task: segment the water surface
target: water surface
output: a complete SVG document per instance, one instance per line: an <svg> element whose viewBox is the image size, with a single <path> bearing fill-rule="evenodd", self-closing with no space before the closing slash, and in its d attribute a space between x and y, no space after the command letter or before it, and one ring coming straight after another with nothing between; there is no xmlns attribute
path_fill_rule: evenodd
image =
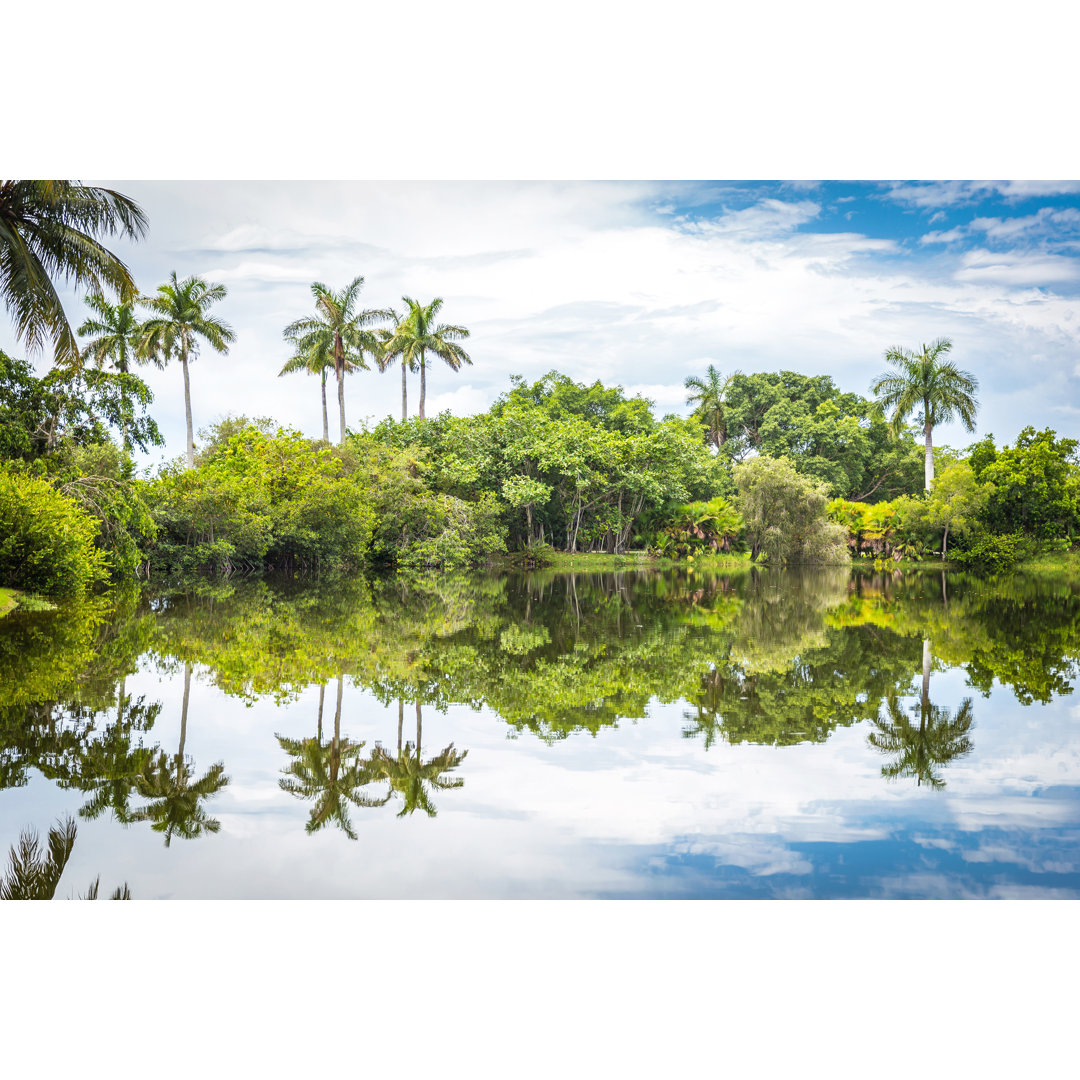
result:
<svg viewBox="0 0 1080 1080"><path fill-rule="evenodd" d="M872 575L836 569L816 572L557 574L291 585L253 582L154 592L119 602L0 619L0 845L5 850L28 824L41 831L69 813L79 834L57 895L77 895L100 873L103 893L126 881L136 898L537 897L923 898L1080 896L1080 714L1072 696L1080 653L1080 586L1060 579L1020 576L997 582L943 574Z"/></svg>

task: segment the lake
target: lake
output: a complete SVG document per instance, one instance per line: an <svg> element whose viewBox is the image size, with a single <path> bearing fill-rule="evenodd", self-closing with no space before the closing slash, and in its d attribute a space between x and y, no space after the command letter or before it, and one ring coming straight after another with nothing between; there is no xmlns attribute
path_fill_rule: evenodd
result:
<svg viewBox="0 0 1080 1080"><path fill-rule="evenodd" d="M561 573L295 582L239 581L179 590L163 588L45 613L17 612L0 620L0 846L5 852L27 826L41 832L70 814L78 835L56 896L78 896L100 874L102 895L127 882L134 898L1075 898L1080 896L1080 710L1073 696L1080 656L1080 584L1057 577L1020 575L993 582L954 573L878 572L834 568L812 571Z"/></svg>

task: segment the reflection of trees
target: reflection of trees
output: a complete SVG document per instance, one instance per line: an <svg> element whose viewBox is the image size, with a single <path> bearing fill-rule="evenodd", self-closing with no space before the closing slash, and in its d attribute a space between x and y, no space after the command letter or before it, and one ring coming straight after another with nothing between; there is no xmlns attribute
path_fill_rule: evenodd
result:
<svg viewBox="0 0 1080 1080"><path fill-rule="evenodd" d="M343 689L343 676L339 674L337 680L337 693L333 738L324 744L322 738L322 725L325 685L320 686L317 738L297 740L276 735L282 749L294 759L279 784L283 790L299 798L314 800L306 830L310 835L330 823L337 825L351 839L358 839L348 815L348 803L358 807L371 807L385 804L389 798L376 799L365 795L360 790L378 778L372 765L360 755L365 743L342 738L340 733Z"/></svg>
<svg viewBox="0 0 1080 1080"><path fill-rule="evenodd" d="M224 773L224 763L215 763L202 778L195 779L184 753L190 692L191 664L185 665L179 748L174 756L162 750L150 760L136 780L136 789L141 797L150 800L146 805L127 814L123 820L130 822L151 821L153 830L165 833L165 846L169 846L174 835L186 840L220 831L220 822L206 814L201 804L228 784L229 779Z"/></svg>
<svg viewBox="0 0 1080 1080"><path fill-rule="evenodd" d="M929 696L929 686L932 657L930 641L926 638L923 643L922 691L919 702L911 707L912 716L918 716L918 727L913 723L894 695L888 696L884 717L878 716L871 721L874 729L867 738L871 746L895 759L882 768L882 775L891 780L903 777L914 777L919 785L926 784L936 790L944 788L946 783L934 771L969 753L974 748L968 734L973 726L972 698L965 698L954 715L949 710L932 705Z"/></svg>
<svg viewBox="0 0 1080 1080"><path fill-rule="evenodd" d="M406 816L421 808L430 817L437 816L437 811L429 796L429 789L442 791L463 787L464 779L460 777L444 778L443 774L457 767L465 758L467 751L455 751L453 743L425 762L422 757L422 706L416 702L416 744L407 743L402 747L402 730L403 702L399 702L398 742L396 755L391 755L380 746L375 746L370 763L378 776L388 781L392 792L402 796L403 806L398 816Z"/></svg>
<svg viewBox="0 0 1080 1080"><path fill-rule="evenodd" d="M10 848L8 870L0 880L0 900L45 900L52 899L73 849L77 832L74 820L68 817L49 830L46 849L42 850L37 833L31 829L23 830L17 844ZM110 899L131 899L127 883L115 891ZM89 887L86 899L98 899L100 876Z"/></svg>

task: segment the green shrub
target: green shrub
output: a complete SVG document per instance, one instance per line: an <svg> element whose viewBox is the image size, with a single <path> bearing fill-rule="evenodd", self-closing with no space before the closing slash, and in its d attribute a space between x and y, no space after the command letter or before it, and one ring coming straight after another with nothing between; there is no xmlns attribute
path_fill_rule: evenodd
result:
<svg viewBox="0 0 1080 1080"><path fill-rule="evenodd" d="M984 534L972 542L965 550L954 552L953 559L963 567L987 574L996 574L1010 571L1020 562L1030 557L1035 552L1035 545L1032 540L1021 533L990 535Z"/></svg>
<svg viewBox="0 0 1080 1080"><path fill-rule="evenodd" d="M0 584L53 596L81 596L108 577L107 554L97 548L98 524L75 500L59 493L44 479L0 465Z"/></svg>

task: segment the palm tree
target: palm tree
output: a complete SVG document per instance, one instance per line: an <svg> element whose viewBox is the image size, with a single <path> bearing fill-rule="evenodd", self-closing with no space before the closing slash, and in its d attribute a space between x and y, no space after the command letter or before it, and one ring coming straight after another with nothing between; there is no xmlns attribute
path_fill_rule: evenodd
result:
<svg viewBox="0 0 1080 1080"><path fill-rule="evenodd" d="M952 342L946 338L939 338L929 346L923 345L920 353L894 346L886 351L885 358L895 369L879 376L870 387L883 409L894 408L890 426L894 435L898 434L903 424L912 413L923 426L925 441L925 487L928 492L933 485L934 471L932 448L932 431L935 426L958 417L968 432L974 432L977 403L978 380L971 374L961 370L952 362L943 358L952 348Z"/></svg>
<svg viewBox="0 0 1080 1080"><path fill-rule="evenodd" d="M919 726L915 726L904 712L894 695L890 695L886 704L886 718L877 717L872 722L875 729L868 737L868 743L880 752L894 756L895 760L882 768L882 775L890 780L906 776L916 777L918 785L926 784L936 790L944 789L945 781L934 774L934 768L966 755L974 748L968 735L973 725L972 698L964 698L954 717L949 710L931 704L929 694L930 673L932 665L932 651L929 639L923 640L922 687L920 702L912 707L911 712L919 715Z"/></svg>
<svg viewBox="0 0 1080 1080"><path fill-rule="evenodd" d="M423 809L430 818L438 814L428 795L428 789L449 790L463 787L464 778L443 779L442 774L456 768L466 756L468 751L455 751L453 742L430 760L423 762L421 747L422 716L420 702L416 701L417 738L415 749L412 743L401 744L403 703L399 702L398 744L396 758L377 745L372 753L371 766L378 775L388 781L391 791L402 795L404 805L397 817L409 815L417 809Z"/></svg>
<svg viewBox="0 0 1080 1080"><path fill-rule="evenodd" d="M31 353L42 348L46 336L52 340L56 362L75 366L81 360L75 337L52 280L57 278L100 293L112 289L125 304L132 301L138 291L125 264L96 239L95 234L118 235L136 240L146 234L146 216L134 201L112 190L59 180L0 180L0 295L13 317L17 335Z"/></svg>
<svg viewBox="0 0 1080 1080"><path fill-rule="evenodd" d="M426 382L426 354L430 352L444 360L454 371L458 371L462 364L472 364L470 357L456 342L469 337L469 331L464 327L449 325L434 325L434 321L444 302L442 298L437 298L425 307L407 296L402 298L408 308L406 315L397 325L389 340L383 344L383 358L385 363L395 356L402 356L404 382L404 366L406 362L413 368L418 365L421 378L419 408L419 418L425 418Z"/></svg>
<svg viewBox="0 0 1080 1080"><path fill-rule="evenodd" d="M315 800L305 829L309 835L333 821L352 840L358 839L348 816L348 802L358 807L371 807L383 805L389 800L389 793L381 800L362 795L359 790L378 779L369 763L359 755L365 743L355 743L340 734L343 676L338 675L334 737L324 745L322 738L322 720L325 686L320 686L317 738L297 740L277 735L279 743L284 751L295 759L286 771L287 778L279 779L279 786L285 791L299 798Z"/></svg>
<svg viewBox="0 0 1080 1080"><path fill-rule="evenodd" d="M687 377L684 383L686 389L693 392L686 397L687 404L697 404L694 413L706 425L706 439L719 449L727 439L727 430L725 414L725 396L728 388L738 372L733 373L725 379L721 379L719 372L710 363L705 380L693 376Z"/></svg>
<svg viewBox="0 0 1080 1080"><path fill-rule="evenodd" d="M283 330L285 339L303 341L303 350L323 350L331 357L338 384L340 442L344 441L346 431L344 397L344 377L347 372L369 368L362 355L366 351L378 356L381 346L376 335L365 328L376 322L390 317L390 313L383 310L355 311L356 301L365 280L358 275L346 288L336 293L320 282L314 282L311 286L317 309L317 316L296 320Z"/></svg>
<svg viewBox="0 0 1080 1080"><path fill-rule="evenodd" d="M186 455L189 469L195 464L188 364L198 354L199 338L203 339L216 351L223 354L228 353L228 344L235 340L235 334L228 324L207 314L207 308L226 297L226 286L219 284L211 284L194 275L179 281L174 270L169 282L158 287L157 296L140 298L138 302L157 315L144 323L140 337L139 350L142 355L153 359L162 368L174 357L179 357L183 368L187 437Z"/></svg>
<svg viewBox="0 0 1080 1080"><path fill-rule="evenodd" d="M165 833L165 846L169 847L173 834L185 839L195 838L205 833L217 833L220 829L220 822L206 814L199 803L215 794L229 783L229 777L224 775L224 763L215 763L202 778L196 779L184 755L192 664L186 662L179 747L176 756L170 756L163 750L150 762L136 781L136 789L142 797L151 800L147 805L125 816L124 823L151 820L153 830Z"/></svg>
<svg viewBox="0 0 1080 1080"><path fill-rule="evenodd" d="M324 342L319 339L317 335L290 335L286 332L285 337L295 347L295 354L283 365L278 377L300 371L320 375L322 410L322 437L324 442L329 442L326 388L328 373L334 369L333 355Z"/></svg>
<svg viewBox="0 0 1080 1080"><path fill-rule="evenodd" d="M381 372L387 370L396 355L400 355L401 363L402 421L407 420L407 370L416 371L416 362L407 356L406 350L402 349L392 355L387 353L387 347L394 337L402 321L397 312L392 309L387 310L394 323L394 329L380 329L375 332L381 347L380 352L375 356Z"/></svg>
<svg viewBox="0 0 1080 1080"><path fill-rule="evenodd" d="M108 362L119 374L128 374L133 363L138 364L147 362L137 351L142 327L136 317L133 302L123 302L113 305L100 293L92 293L84 301L94 314L86 319L78 330L79 336L90 339L85 342L84 349L100 370ZM125 408L120 427L125 448L132 449L127 435L126 394L121 390Z"/></svg>

